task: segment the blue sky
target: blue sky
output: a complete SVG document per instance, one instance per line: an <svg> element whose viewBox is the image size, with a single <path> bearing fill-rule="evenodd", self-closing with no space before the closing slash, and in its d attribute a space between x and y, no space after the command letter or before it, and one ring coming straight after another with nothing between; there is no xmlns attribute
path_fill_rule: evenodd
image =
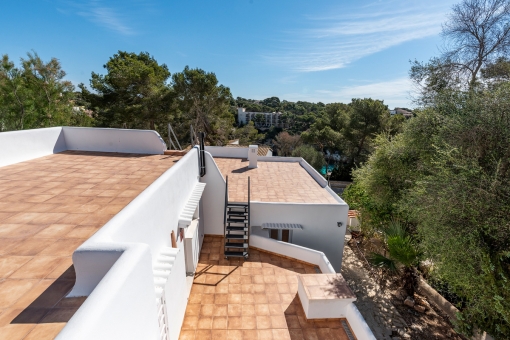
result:
<svg viewBox="0 0 510 340"><path fill-rule="evenodd" d="M0 13L0 54L7 54L15 61L33 49L45 60L55 57L60 60L69 80L76 84L82 82L88 85L91 72L104 73L103 66L110 57L119 50L134 52L147 51L161 63L166 63L172 73L181 71L187 65L214 72L221 83L229 87L235 97L262 99L273 96L292 101L348 102L355 97L370 97L384 100L390 106L411 106L410 99L412 87L408 79L409 60L426 60L439 53L441 25L454 2L447 0L413 1L397 0L393 1L247 0L185 1L131 0L115 1L85 0L81 1L51 0L5 2Z"/></svg>

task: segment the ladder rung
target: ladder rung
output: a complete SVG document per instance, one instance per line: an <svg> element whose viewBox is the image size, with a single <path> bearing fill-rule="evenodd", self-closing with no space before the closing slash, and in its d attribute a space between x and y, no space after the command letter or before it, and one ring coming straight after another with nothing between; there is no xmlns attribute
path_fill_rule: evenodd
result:
<svg viewBox="0 0 510 340"><path fill-rule="evenodd" d="M225 248L248 248L248 243L238 243L228 242L225 244Z"/></svg>
<svg viewBox="0 0 510 340"><path fill-rule="evenodd" d="M226 234L225 237L227 239L248 239L248 236L246 235L230 234Z"/></svg>
<svg viewBox="0 0 510 340"><path fill-rule="evenodd" d="M247 232L248 231L248 227L234 226L227 226L226 229L228 231L243 231Z"/></svg>

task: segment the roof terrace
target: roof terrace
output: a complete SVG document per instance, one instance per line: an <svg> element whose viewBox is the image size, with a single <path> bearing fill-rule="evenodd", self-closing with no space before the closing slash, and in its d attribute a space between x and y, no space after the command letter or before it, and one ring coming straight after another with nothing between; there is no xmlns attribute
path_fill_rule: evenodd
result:
<svg viewBox="0 0 510 340"><path fill-rule="evenodd" d="M71 255L76 249L164 172L175 164L181 158L173 156L67 151L0 168L0 339L49 339L55 337L86 298L63 298L74 286L75 278Z"/></svg>
<svg viewBox="0 0 510 340"><path fill-rule="evenodd" d="M272 162L258 161L258 168L248 168L249 163L247 159L213 157L223 176L229 176L229 200L241 202L247 201L247 179L250 175L251 187L251 201L272 202L305 203L325 203L336 204L338 203L326 189L321 187L307 171L301 166L299 162Z"/></svg>
<svg viewBox="0 0 510 340"><path fill-rule="evenodd" d="M298 275L321 273L318 267L293 259L251 248L249 261L235 259L225 260L222 253L223 237L206 236L203 245L180 336L180 340L207 339L259 339L263 340L280 339L311 339L350 340L344 327L350 328L346 319L307 320L297 293L298 289Z"/></svg>

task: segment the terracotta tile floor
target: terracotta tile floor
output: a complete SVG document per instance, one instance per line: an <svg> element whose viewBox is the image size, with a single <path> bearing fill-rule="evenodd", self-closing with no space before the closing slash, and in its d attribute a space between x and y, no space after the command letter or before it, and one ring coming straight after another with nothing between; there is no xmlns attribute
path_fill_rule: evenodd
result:
<svg viewBox="0 0 510 340"><path fill-rule="evenodd" d="M251 186L251 190L250 197L251 201L272 202L315 203L329 203L336 204L337 202L327 191L318 184L298 162L258 162L258 168L254 169L247 168L249 163L246 159L228 158L213 158L224 176L228 176L229 183L229 200L233 202L247 202L247 187L248 176L250 176Z"/></svg>
<svg viewBox="0 0 510 340"><path fill-rule="evenodd" d="M180 158L168 156L81 152L65 152L0 168L0 339L41 339L54 338L83 302L83 298L68 299L64 297L74 285L75 279L71 256L75 249L98 230L127 204Z"/></svg>
<svg viewBox="0 0 510 340"><path fill-rule="evenodd" d="M249 260L225 260L222 255L222 238L206 236L203 245L195 278L180 335L180 340L197 339L230 339L234 340L253 339L268 340L275 339L288 339L297 340L310 339L349 340L339 320L306 321L297 293L297 275L301 273L316 273L314 267L285 258L251 249Z"/></svg>

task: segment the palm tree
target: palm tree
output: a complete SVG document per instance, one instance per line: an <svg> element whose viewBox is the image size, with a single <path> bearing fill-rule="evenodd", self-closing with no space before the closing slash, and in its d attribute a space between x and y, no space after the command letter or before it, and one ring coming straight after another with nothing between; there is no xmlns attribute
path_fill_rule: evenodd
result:
<svg viewBox="0 0 510 340"><path fill-rule="evenodd" d="M377 267L386 269L392 274L400 276L404 288L408 295L413 296L418 276L414 267L419 263L420 253L417 248L411 237L407 234L405 229L399 221L392 221L383 231L385 235L388 256L377 253L371 253L369 259L372 264Z"/></svg>

